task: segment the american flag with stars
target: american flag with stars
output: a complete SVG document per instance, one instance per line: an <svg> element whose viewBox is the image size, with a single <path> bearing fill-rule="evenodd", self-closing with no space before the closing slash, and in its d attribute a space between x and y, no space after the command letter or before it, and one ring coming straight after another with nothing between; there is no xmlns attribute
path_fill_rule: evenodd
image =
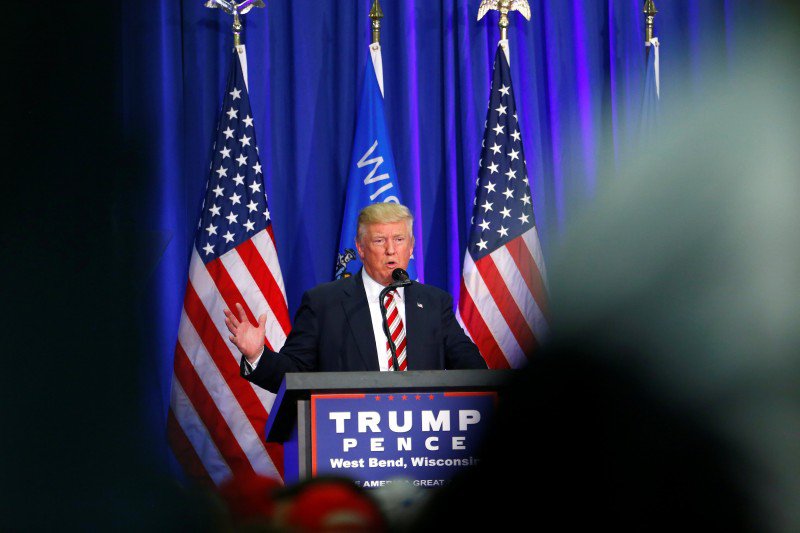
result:
<svg viewBox="0 0 800 533"><path fill-rule="evenodd" d="M229 340L223 312L224 307L235 310L235 303L242 303L252 324L261 313L267 315L265 344L275 351L281 348L290 329L284 284L278 260L248 93L238 52L234 51L224 99L219 118L207 188L191 257L187 284L175 351L171 398L167 427L171 448L189 477L216 486L235 474L251 472L282 479L283 453L281 446L265 443L264 429L275 396L243 379L239 375L240 352Z"/></svg>
<svg viewBox="0 0 800 533"><path fill-rule="evenodd" d="M548 311L545 267L535 223L531 193L526 167L508 61L501 43L495 56L489 107L485 127L469 242L465 256L457 318L478 347L490 368L518 368L524 366L548 332Z"/></svg>

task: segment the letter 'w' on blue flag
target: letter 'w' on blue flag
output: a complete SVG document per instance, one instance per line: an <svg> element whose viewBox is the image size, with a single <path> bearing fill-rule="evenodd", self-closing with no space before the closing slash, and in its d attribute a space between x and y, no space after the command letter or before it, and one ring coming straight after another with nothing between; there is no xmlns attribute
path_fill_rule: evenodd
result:
<svg viewBox="0 0 800 533"><path fill-rule="evenodd" d="M659 118L660 82L659 50L660 44L656 37L646 43L647 50L646 71L639 129L639 142L642 147L656 141Z"/></svg>
<svg viewBox="0 0 800 533"><path fill-rule="evenodd" d="M394 160L384 114L382 61L380 45L374 42L370 47L371 60L367 61L362 89L348 178L344 216L335 267L335 279L353 275L361 268L362 264L356 251L355 242L357 231L357 220L360 210L370 204L380 202L402 203ZM410 279L418 279L413 255L407 269Z"/></svg>

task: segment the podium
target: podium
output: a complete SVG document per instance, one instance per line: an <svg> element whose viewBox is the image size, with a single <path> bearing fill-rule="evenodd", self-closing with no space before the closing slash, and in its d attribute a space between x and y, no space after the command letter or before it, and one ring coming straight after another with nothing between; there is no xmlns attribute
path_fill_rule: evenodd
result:
<svg viewBox="0 0 800 533"><path fill-rule="evenodd" d="M284 444L284 480L288 484L320 475L339 475L353 478L360 486L372 488L400 479L425 487L442 486L460 469L479 462L477 451L498 399L514 370L437 370L432 371L380 372L327 372L287 373L278 392L266 426L266 441Z"/></svg>

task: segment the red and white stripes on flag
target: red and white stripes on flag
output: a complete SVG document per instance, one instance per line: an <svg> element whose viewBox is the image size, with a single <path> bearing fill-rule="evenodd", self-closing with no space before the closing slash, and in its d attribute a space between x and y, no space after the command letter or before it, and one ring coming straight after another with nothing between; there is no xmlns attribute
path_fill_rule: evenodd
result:
<svg viewBox="0 0 800 533"><path fill-rule="evenodd" d="M229 340L223 308L235 309L236 303L241 303L253 324L262 313L267 315L265 344L275 351L281 348L290 330L290 324L284 286L264 189L264 180L258 156L247 88L238 55L234 53L231 60L231 71L219 121L209 180L191 259L174 358L174 369L167 432L172 450L188 475L193 479L217 485L236 473L249 471L282 480L283 451L280 445L266 443L264 431L275 396L243 379L239 376L240 352Z"/></svg>
<svg viewBox="0 0 800 533"><path fill-rule="evenodd" d="M478 347L489 368L519 368L525 365L529 356L536 350L548 331L547 291L543 281L545 272L536 229L532 228L522 236L476 261L467 253L465 258L458 311L458 320Z"/></svg>
<svg viewBox="0 0 800 533"><path fill-rule="evenodd" d="M518 368L524 365L548 333L548 311L545 267L535 222L531 197L508 62L501 42L496 52L489 106L487 117L469 242L465 256L457 318L479 349L489 368Z"/></svg>

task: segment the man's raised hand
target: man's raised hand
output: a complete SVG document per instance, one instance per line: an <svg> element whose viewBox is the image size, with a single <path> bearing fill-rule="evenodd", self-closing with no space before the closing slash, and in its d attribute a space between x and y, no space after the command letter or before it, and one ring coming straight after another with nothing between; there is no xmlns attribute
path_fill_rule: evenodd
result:
<svg viewBox="0 0 800 533"><path fill-rule="evenodd" d="M258 319L258 325L255 326L250 323L241 304L236 303L236 309L238 313L238 319L228 308L224 309L225 319L225 323L231 334L229 338L250 363L262 353L264 346L266 315L262 314Z"/></svg>

